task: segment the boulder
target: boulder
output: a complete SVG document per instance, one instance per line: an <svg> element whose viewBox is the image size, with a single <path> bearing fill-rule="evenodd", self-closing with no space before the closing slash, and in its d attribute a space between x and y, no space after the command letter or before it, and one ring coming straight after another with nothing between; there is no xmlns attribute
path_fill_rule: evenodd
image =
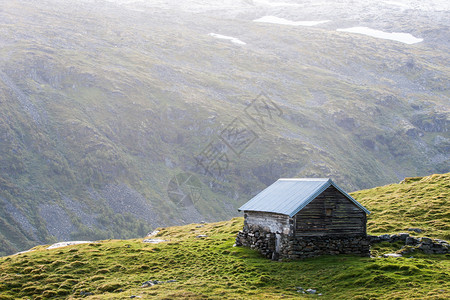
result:
<svg viewBox="0 0 450 300"><path fill-rule="evenodd" d="M409 236L411 237L407 237L405 241L405 245L417 245L419 242L420 241L416 238Z"/></svg>
<svg viewBox="0 0 450 300"><path fill-rule="evenodd" d="M381 241L389 241L391 237L389 234L383 234L385 235L380 235L379 238Z"/></svg>
<svg viewBox="0 0 450 300"><path fill-rule="evenodd" d="M423 237L418 240L423 244L428 244L428 245L433 243L433 240L431 238Z"/></svg>

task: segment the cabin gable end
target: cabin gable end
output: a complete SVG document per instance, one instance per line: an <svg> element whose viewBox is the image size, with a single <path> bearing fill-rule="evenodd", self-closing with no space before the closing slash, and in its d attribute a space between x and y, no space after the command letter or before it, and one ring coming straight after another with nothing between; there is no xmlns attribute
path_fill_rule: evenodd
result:
<svg viewBox="0 0 450 300"><path fill-rule="evenodd" d="M297 237L308 236L366 236L366 213L358 206L332 185L331 185L301 210L293 217L295 225L295 234Z"/></svg>

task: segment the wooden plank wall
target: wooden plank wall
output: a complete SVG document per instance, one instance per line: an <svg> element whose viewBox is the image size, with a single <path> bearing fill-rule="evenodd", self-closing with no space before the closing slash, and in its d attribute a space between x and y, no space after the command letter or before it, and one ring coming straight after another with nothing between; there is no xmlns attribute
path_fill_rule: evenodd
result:
<svg viewBox="0 0 450 300"><path fill-rule="evenodd" d="M358 207L335 188L331 186L321 194L304 208L295 216L295 235L299 237L304 236L325 236L348 235L366 235L366 214Z"/></svg>

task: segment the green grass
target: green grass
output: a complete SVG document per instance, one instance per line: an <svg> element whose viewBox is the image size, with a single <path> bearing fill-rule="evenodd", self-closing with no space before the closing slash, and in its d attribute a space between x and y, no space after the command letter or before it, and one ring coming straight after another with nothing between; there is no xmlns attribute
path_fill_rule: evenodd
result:
<svg viewBox="0 0 450 300"><path fill-rule="evenodd" d="M49 250L44 246L35 247L33 252L0 258L0 299L42 299L53 298L123 299L135 295L147 299L271 299L316 298L320 296L299 294L296 287L316 289L322 299L448 299L450 295L450 255L427 255L421 252L398 258L382 258L382 254L397 252L402 247L401 243L380 243L372 246L372 258L364 258L346 255L338 256L327 256L297 261L276 262L263 258L255 251L245 248L233 246L237 232L243 228L243 218L235 218L230 221L162 228L154 238L167 240L158 244L143 243L142 239L124 240L107 240ZM430 199L448 199L450 174L440 174L419 178L409 178L402 183L358 192L351 194L373 212L369 220L369 233L392 233L403 230L409 226L424 228L427 236L442 238L448 236L450 230L435 225L442 223L448 224L448 216L438 213L450 211L448 202L431 201ZM144 288L140 286L147 280L176 281ZM410 214L404 214L402 208L409 209ZM196 238L205 234L207 238ZM420 214L429 216L419 218Z"/></svg>
<svg viewBox="0 0 450 300"><path fill-rule="evenodd" d="M43 246L36 247L34 252L0 258L0 299L11 299L82 298L81 291L93 293L88 299L124 299L136 294L145 298L170 299L176 298L195 299L265 299L316 298L317 296L298 294L296 287L317 289L323 299L409 299L413 298L446 299L450 294L450 256L417 254L412 258L364 258L349 256L328 256L300 261L276 262L263 258L253 250L233 246L235 235L243 226L242 218L236 218L226 222L210 223L198 228L199 223L178 227L162 228L156 237L169 241L158 244L146 244L139 240L112 240L48 250ZM168 281L172 279L177 281L141 289L141 284L148 280ZM385 245L377 248L378 255L396 250ZM200 234L207 234L207 238L195 238Z"/></svg>
<svg viewBox="0 0 450 300"><path fill-rule="evenodd" d="M436 238L450 240L450 173L444 174L436 174L424 177L407 178L399 184L394 184L356 192L351 194L354 198L369 209L372 213L368 219L368 232L372 234L378 234L398 232L408 232L407 228L420 228L424 232L417 234L413 232L409 232L410 234L423 235Z"/></svg>

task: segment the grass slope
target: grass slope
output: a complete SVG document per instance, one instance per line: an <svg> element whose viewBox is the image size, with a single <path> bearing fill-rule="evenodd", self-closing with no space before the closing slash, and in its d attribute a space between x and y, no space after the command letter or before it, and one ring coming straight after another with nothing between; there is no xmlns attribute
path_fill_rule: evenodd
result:
<svg viewBox="0 0 450 300"><path fill-rule="evenodd" d="M235 218L229 221L205 224L193 224L176 227L160 228L155 238L167 240L159 244L148 244L139 239L129 240L109 240L49 250L44 246L35 247L33 252L0 258L0 299L42 299L53 298L124 299L135 295L147 299L153 298L162 299L268 299L316 298L316 295L298 294L296 287L313 288L322 294L321 299L448 299L450 295L450 255L428 255L417 253L411 258L365 258L349 256L328 256L300 261L276 262L262 258L256 251L233 246L235 235L242 228L243 218ZM426 197L437 197L448 191L448 180L450 173L407 180L403 183L360 192L352 194L372 211L370 231L376 232L376 224L389 218L426 229L427 236L446 236L448 229L441 228L436 232L425 217L411 222L410 217L390 208L405 202L411 203L422 189L430 191L429 186L436 187L433 192L429 192ZM391 246L380 244L371 249L379 255L397 250L398 245ZM444 211L449 211L448 203L431 202L427 209L433 211L439 207ZM146 280L177 281L144 288L140 287ZM395 191L396 197L390 197L391 203L383 203L381 199L387 191ZM403 229L398 223L392 230ZM443 218L438 213L434 218ZM197 235L207 235L203 239ZM85 296L86 291L93 295Z"/></svg>
<svg viewBox="0 0 450 300"><path fill-rule="evenodd" d="M444 174L435 174L430 176L422 177L407 178L398 184L394 184L356 192L350 194L356 199L371 210L368 221L368 232L374 234L379 234L405 231L409 228L419 228L423 230L421 235L450 240L450 211L449 207L450 191L450 173Z"/></svg>

